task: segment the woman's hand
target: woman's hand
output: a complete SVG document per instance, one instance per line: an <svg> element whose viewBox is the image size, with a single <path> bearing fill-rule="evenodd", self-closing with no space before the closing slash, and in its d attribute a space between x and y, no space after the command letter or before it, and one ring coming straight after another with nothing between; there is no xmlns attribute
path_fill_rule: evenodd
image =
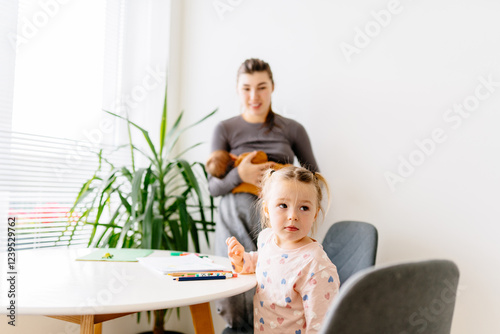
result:
<svg viewBox="0 0 500 334"><path fill-rule="evenodd" d="M239 272L243 269L243 255L245 251L244 248L235 237L231 237L226 240L226 244L228 245L228 256L232 263L234 267L234 271Z"/></svg>
<svg viewBox="0 0 500 334"><path fill-rule="evenodd" d="M256 156L257 152L258 151L254 151L247 155L241 162L237 168L239 175L243 182L255 185L255 186L260 187L261 180L265 171L270 168L274 166L275 162L270 162L259 164L254 164L250 161Z"/></svg>

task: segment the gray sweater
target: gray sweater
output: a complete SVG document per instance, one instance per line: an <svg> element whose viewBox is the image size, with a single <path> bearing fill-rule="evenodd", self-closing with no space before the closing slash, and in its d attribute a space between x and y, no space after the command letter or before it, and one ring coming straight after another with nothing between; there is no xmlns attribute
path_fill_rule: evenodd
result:
<svg viewBox="0 0 500 334"><path fill-rule="evenodd" d="M225 150L236 155L257 150L264 151L268 156L269 160L283 164L293 164L294 160L294 156L296 156L301 166L305 167L313 171L319 171L311 146L309 138L303 126L299 123L291 119L275 114L275 125L271 131L261 123L249 123L244 120L241 115L227 119L221 122L216 126L212 140L212 152L218 150ZM236 167L228 172L224 178L220 179L209 176L209 191L213 197L228 194L233 188L242 183Z"/></svg>

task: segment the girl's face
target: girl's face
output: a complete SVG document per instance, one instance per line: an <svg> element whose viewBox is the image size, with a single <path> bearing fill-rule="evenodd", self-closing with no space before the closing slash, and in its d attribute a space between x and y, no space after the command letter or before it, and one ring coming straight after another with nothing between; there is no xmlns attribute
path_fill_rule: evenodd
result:
<svg viewBox="0 0 500 334"><path fill-rule="evenodd" d="M319 209L317 202L317 195L314 185L292 180L280 180L273 184L264 200L264 213L272 229L276 236L276 242L278 246L284 249L294 249L312 242L308 235L317 217Z"/></svg>
<svg viewBox="0 0 500 334"><path fill-rule="evenodd" d="M237 86L237 90L243 110L243 117L247 122L254 123L261 123L265 122L271 103L271 97L274 87L267 72L263 71L264 72L255 72L252 74L248 74L244 73L239 75Z"/></svg>

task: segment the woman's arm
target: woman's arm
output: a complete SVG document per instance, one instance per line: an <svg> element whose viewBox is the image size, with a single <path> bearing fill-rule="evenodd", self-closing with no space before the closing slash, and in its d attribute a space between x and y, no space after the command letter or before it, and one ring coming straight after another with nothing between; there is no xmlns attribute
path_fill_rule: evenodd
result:
<svg viewBox="0 0 500 334"><path fill-rule="evenodd" d="M226 176L220 179L209 175L208 178L208 186L210 194L214 197L221 196L231 192L233 188L237 186L242 183L242 181L238 173L237 168L230 170Z"/></svg>

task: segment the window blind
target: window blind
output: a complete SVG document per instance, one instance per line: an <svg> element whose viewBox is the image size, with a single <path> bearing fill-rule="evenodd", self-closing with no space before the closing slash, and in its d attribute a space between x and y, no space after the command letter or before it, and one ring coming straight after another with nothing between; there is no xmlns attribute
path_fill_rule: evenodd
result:
<svg viewBox="0 0 500 334"><path fill-rule="evenodd" d="M8 203L8 217L16 217L16 239L17 249L37 248L72 245L86 245L90 234L91 225L79 226L75 231L73 228L80 214L78 208L73 215L68 214L83 183L91 177L98 166L99 161L96 153L100 148L105 152L107 159L120 164L126 164L126 154L117 152L111 154L113 147L89 148L89 143L36 135L12 132L0 130L0 188L5 190ZM108 168L104 163L104 171Z"/></svg>

